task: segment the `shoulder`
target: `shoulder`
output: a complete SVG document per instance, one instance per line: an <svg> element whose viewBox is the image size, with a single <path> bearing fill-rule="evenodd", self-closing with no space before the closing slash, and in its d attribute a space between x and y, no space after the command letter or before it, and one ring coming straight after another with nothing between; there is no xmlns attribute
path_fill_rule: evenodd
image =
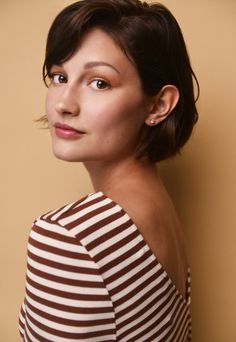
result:
<svg viewBox="0 0 236 342"><path fill-rule="evenodd" d="M99 213L104 211L112 206L111 203L112 201L104 196L102 193L98 192L99 193L92 193L78 200L79 201L72 202L63 206L50 211L47 213L40 216L40 219L50 222L55 222L62 226L67 226L68 223L80 218L88 219L91 216L95 216Z"/></svg>
<svg viewBox="0 0 236 342"><path fill-rule="evenodd" d="M36 220L36 224L45 227L51 227L50 229L54 229L53 227L63 230L65 234L76 237L76 239L81 241L85 238L88 240L94 233L105 229L108 225L126 215L124 212L113 200L106 196L101 192L96 192L88 195L77 201L51 211L41 216Z"/></svg>
<svg viewBox="0 0 236 342"><path fill-rule="evenodd" d="M28 251L29 259L37 260L37 266L40 261L42 270L50 264L52 268L61 268L67 272L75 272L94 275L100 279L101 275L99 269L99 265L96 256L98 252L102 251L103 246L103 242L107 240L107 235L110 229L110 225L120 217L124 215L121 211L110 199L105 197L102 193L94 193L79 200L58 208L40 216L34 223L30 232L28 244Z"/></svg>
<svg viewBox="0 0 236 342"><path fill-rule="evenodd" d="M114 318L114 310L110 295L107 288L96 261L86 247L74 233L73 230L68 228L66 220L73 222L73 215L84 211L83 215L92 210L93 204L97 202L94 197L87 197L81 200L52 211L38 218L35 222L31 230L28 245L27 272L27 296L26 300L27 320L30 320L30 308L33 306L37 313L37 323L34 328L40 330L45 324L45 316L46 318L47 333L50 330L53 341L57 340L56 335L54 338L54 333L59 336L55 328L55 318L58 322L59 316L61 326L58 332L66 329L68 336L103 336L99 327L94 327L94 317L100 317L101 325L103 324L105 333L106 333L106 327L115 327ZM87 328L85 333L84 326L86 320ZM78 322L75 328L74 322Z"/></svg>
<svg viewBox="0 0 236 342"><path fill-rule="evenodd" d="M104 269L109 263L113 263L117 256L123 257L125 262L125 252L130 250L130 242L141 248L143 245L138 237L138 232L132 221L126 212L116 203L111 199L102 193L98 192L87 196L83 199L48 213L38 219L32 229L30 245L40 245L40 249L51 251L56 255L61 255L78 260L87 260L93 263L93 266L102 273Z"/></svg>

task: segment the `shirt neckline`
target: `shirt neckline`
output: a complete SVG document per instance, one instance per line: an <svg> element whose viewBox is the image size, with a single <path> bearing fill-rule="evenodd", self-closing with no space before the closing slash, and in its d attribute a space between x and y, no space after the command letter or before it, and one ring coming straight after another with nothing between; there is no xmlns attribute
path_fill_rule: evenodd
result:
<svg viewBox="0 0 236 342"><path fill-rule="evenodd" d="M187 305L191 304L190 303L190 269L189 265L187 269L186 290L186 297L183 296L172 280L169 276L162 264L161 264L156 256L152 251L149 245L141 233L138 227L133 220L129 215L125 209L118 203L101 191L97 191L99 192L93 192L89 194L88 194L86 198L92 196L104 197L109 200L121 210L129 219L132 223L138 233L139 237L140 237L144 240L147 247L151 254L151 256L156 263L161 269L165 278L169 280L170 283L172 287L181 300Z"/></svg>

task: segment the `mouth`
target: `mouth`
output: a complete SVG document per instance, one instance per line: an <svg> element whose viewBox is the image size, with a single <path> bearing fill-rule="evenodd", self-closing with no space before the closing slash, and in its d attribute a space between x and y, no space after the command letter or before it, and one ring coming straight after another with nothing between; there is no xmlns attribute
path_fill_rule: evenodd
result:
<svg viewBox="0 0 236 342"><path fill-rule="evenodd" d="M55 133L59 138L68 139L77 139L81 137L81 136L85 134L85 132L81 131L78 130L73 127L69 126L70 125L59 123L57 123L54 125Z"/></svg>

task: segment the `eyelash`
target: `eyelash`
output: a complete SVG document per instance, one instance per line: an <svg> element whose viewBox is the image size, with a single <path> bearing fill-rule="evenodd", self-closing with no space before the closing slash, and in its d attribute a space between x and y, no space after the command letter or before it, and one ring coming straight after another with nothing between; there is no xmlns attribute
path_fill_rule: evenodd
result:
<svg viewBox="0 0 236 342"><path fill-rule="evenodd" d="M110 83L100 78L96 78L98 79L93 79L93 80L89 82L89 84L93 89L98 90L103 90L110 89L111 86ZM48 76L52 84L60 84L67 83L67 79L63 74L57 73L50 73ZM98 83L100 82L100 86L101 84L103 85L102 88L99 88ZM95 88L93 85L94 82L97 83L97 86ZM54 79L59 78L56 80ZM105 84L105 88L104 86Z"/></svg>
<svg viewBox="0 0 236 342"><path fill-rule="evenodd" d="M51 83L58 84L65 83L67 82L67 78L63 75L59 73L53 73L48 75L51 82ZM55 81L55 78L58 77L58 81ZM59 79L61 76L62 80L60 81Z"/></svg>
<svg viewBox="0 0 236 342"><path fill-rule="evenodd" d="M99 79L93 79L89 84L93 89L100 90L105 90L110 88L111 86L108 82L102 79L98 78ZM104 86L105 84L105 87L99 88L98 83L101 82ZM92 85L94 82L97 83L97 87L95 89Z"/></svg>

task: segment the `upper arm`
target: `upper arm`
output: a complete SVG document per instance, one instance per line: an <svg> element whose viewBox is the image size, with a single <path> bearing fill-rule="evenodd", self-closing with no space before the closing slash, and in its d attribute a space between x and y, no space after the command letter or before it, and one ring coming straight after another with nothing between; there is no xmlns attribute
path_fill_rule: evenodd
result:
<svg viewBox="0 0 236 342"><path fill-rule="evenodd" d="M69 340L84 339L87 341L96 341L99 335L103 340L114 340L115 333L114 312L112 304L106 287L95 263L85 249L76 238L67 230L59 225L52 222L39 219L32 228L29 239L28 250L27 278L26 283L26 328L28 336L32 335L39 340L47 339L59 342L65 339Z"/></svg>

